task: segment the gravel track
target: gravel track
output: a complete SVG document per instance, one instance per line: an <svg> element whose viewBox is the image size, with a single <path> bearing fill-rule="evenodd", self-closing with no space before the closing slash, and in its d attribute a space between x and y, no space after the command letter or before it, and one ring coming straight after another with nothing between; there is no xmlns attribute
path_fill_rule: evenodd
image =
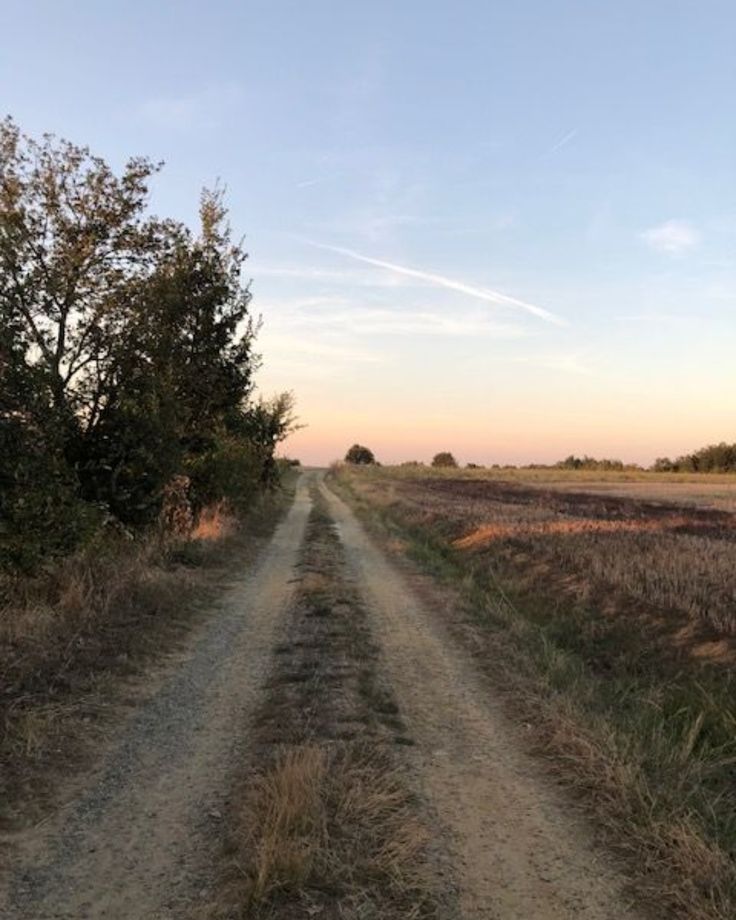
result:
<svg viewBox="0 0 736 920"><path fill-rule="evenodd" d="M291 583L310 508L309 486L314 474L304 473L298 484L294 503L252 572L243 573L193 639L189 652L147 702L123 726L119 737L84 793L64 808L52 821L18 839L8 888L0 898L0 915L8 920L175 920L188 916L208 890L218 849L219 829L230 772L248 745L242 728L255 708L272 654L276 629L292 595Z"/></svg>

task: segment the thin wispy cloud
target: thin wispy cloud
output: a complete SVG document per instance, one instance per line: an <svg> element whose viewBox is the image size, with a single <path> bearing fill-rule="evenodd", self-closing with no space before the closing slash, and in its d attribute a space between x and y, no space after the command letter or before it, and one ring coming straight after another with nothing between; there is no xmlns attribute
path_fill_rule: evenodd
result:
<svg viewBox="0 0 736 920"><path fill-rule="evenodd" d="M351 287L372 288L380 289L385 288L396 288L400 283L395 276L379 276L375 272L356 270L331 270L315 268L311 266L301 266L268 264L264 265L252 263L252 272L255 278L269 277L279 280L300 280L334 286L347 285Z"/></svg>
<svg viewBox="0 0 736 920"><path fill-rule="evenodd" d="M211 127L228 115L232 116L232 109L243 100L243 90L238 84L228 83L184 94L152 97L142 102L138 108L138 115L148 122L152 122L158 127L174 130L188 130L198 127Z"/></svg>
<svg viewBox="0 0 736 920"><path fill-rule="evenodd" d="M281 323L291 329L356 337L376 335L401 336L481 337L499 339L518 339L527 335L520 325L494 322L478 311L452 314L422 309L400 310L381 308L361 308L348 301L336 302L325 302L310 298L303 298L291 304L266 305L265 310L272 318L271 323Z"/></svg>
<svg viewBox="0 0 736 920"><path fill-rule="evenodd" d="M578 128L574 128L566 133L553 144L549 149L546 154L548 156L558 151L568 144L577 135L579 130Z"/></svg>
<svg viewBox="0 0 736 920"><path fill-rule="evenodd" d="M302 189L312 187L327 181L329 177L324 176L322 177L315 177L307 179L302 180L296 183L296 188Z"/></svg>
<svg viewBox="0 0 736 920"><path fill-rule="evenodd" d="M666 325L676 323L680 323L692 320L694 317L685 315L665 312L646 312L648 313L624 314L613 316L614 320L622 322L650 322L662 325Z"/></svg>
<svg viewBox="0 0 736 920"><path fill-rule="evenodd" d="M351 363L383 364L386 360L385 354L375 350L366 349L343 343L332 343L316 339L310 339L276 331L263 336L266 348L287 357L293 355L307 355L313 358L324 358L332 362Z"/></svg>
<svg viewBox="0 0 736 920"><path fill-rule="evenodd" d="M507 359L513 363L533 366L537 368L576 375L588 375L592 373L592 369L589 363L584 357L577 354L564 353L552 354L527 355L512 357Z"/></svg>
<svg viewBox="0 0 736 920"><path fill-rule="evenodd" d="M350 249L329 245L307 240L308 244L330 252L407 277L414 278L432 285L455 291L480 300L497 305L515 307L547 322L559 325L567 325L562 318L542 307L526 302L491 289L479 287L459 280L363 255Z"/></svg>
<svg viewBox="0 0 736 920"><path fill-rule="evenodd" d="M671 255L681 255L697 246L701 239L699 231L689 222L684 220L670 220L643 231L640 235L644 242L657 251Z"/></svg>

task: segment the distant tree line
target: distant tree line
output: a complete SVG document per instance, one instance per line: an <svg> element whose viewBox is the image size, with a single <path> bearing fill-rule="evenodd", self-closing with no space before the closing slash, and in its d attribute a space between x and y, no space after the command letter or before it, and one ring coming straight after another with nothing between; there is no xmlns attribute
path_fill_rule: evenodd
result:
<svg viewBox="0 0 736 920"><path fill-rule="evenodd" d="M585 455L582 457L571 455L563 460L557 462L554 467L560 469L590 470L607 471L621 471L628 468L629 469L636 468L636 465L625 465L621 460L604 458L598 459Z"/></svg>
<svg viewBox="0 0 736 920"><path fill-rule="evenodd" d="M736 444L721 443L704 447L690 454L685 454L673 460L666 458L658 458L651 469L660 472L694 472L709 473L736 472Z"/></svg>
<svg viewBox="0 0 736 920"><path fill-rule="evenodd" d="M347 451L344 459L346 463L354 465L379 465L372 450L360 444L356 443L351 446ZM436 468L457 468L458 464L452 453L445 450L434 455L430 465ZM418 461L408 461L400 465L403 466L421 466L422 464ZM480 468L473 464L467 465L472 468Z"/></svg>
<svg viewBox="0 0 736 920"><path fill-rule="evenodd" d="M722 443L711 445L672 460L668 458L658 458L648 470L655 472L694 472L709 473L736 472L736 444ZM489 469L558 469L604 471L644 471L644 467L634 463L625 463L619 459L603 458L596 458L585 455L581 457L572 454L553 464L532 463L521 466L510 464L492 464ZM373 454L368 448L355 444L347 453L345 459L347 463L362 464L372 464L377 463ZM433 457L430 465L434 467L457 468L458 464L451 452L443 451ZM420 467L425 465L423 461L411 460L398 464L403 467ZM480 464L468 462L465 469L479 470L487 468Z"/></svg>
<svg viewBox="0 0 736 920"><path fill-rule="evenodd" d="M161 167L144 158L131 159L118 174L86 148L45 136L40 142L23 135L10 118L0 124L0 565L30 569L50 553L70 551L100 529L103 520L117 521L131 529L148 527L161 519L164 501L174 482L184 490L194 516L207 504L225 499L242 505L275 479L274 449L293 423L291 394L266 402L253 398L253 374L259 363L253 343L258 325L250 313L251 294L241 275L246 254L231 236L221 189L202 192L198 233L176 221L147 215L148 182Z"/></svg>

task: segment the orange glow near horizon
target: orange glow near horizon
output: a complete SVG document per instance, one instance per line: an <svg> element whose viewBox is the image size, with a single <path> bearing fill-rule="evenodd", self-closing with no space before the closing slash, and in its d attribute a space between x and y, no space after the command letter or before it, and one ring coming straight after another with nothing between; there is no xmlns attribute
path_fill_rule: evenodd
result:
<svg viewBox="0 0 736 920"><path fill-rule="evenodd" d="M292 435L280 448L283 455L300 459L304 464L322 466L343 458L348 448L355 442L367 445L381 463L390 464L414 460L428 462L440 450L450 450L460 463L501 464L553 463L571 454L613 458L648 466L659 456L677 456L705 445L726 439L729 431L715 419L699 418L699 424L683 424L673 412L669 418L662 412L650 421L603 416L599 410L585 415L566 412L562 420L528 406L523 410L498 412L481 427L472 413L421 415L417 411L408 415L409 421L405 423L401 412L389 406L383 414L326 413L323 405L310 412L308 406L297 406L304 427Z"/></svg>

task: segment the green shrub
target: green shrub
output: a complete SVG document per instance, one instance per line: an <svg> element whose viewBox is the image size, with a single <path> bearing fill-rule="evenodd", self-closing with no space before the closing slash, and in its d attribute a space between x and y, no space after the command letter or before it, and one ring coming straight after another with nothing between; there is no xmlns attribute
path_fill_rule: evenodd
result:
<svg viewBox="0 0 736 920"><path fill-rule="evenodd" d="M74 550L92 536L105 515L99 506L80 500L76 477L57 448L17 420L2 419L0 423L0 569L30 572L53 556Z"/></svg>
<svg viewBox="0 0 736 920"><path fill-rule="evenodd" d="M350 447L345 456L345 462L358 465L372 465L376 463L375 457L372 451L366 447L356 443Z"/></svg>
<svg viewBox="0 0 736 920"><path fill-rule="evenodd" d="M195 514L205 507L225 499L237 510L243 510L248 507L260 487L264 461L261 450L250 442L227 435L223 435L214 440L210 448L203 452L189 457L185 464L186 473L191 478L190 497Z"/></svg>
<svg viewBox="0 0 736 920"><path fill-rule="evenodd" d="M444 452L439 452L433 457L431 465L434 467L457 468L458 464L452 453L446 451Z"/></svg>

